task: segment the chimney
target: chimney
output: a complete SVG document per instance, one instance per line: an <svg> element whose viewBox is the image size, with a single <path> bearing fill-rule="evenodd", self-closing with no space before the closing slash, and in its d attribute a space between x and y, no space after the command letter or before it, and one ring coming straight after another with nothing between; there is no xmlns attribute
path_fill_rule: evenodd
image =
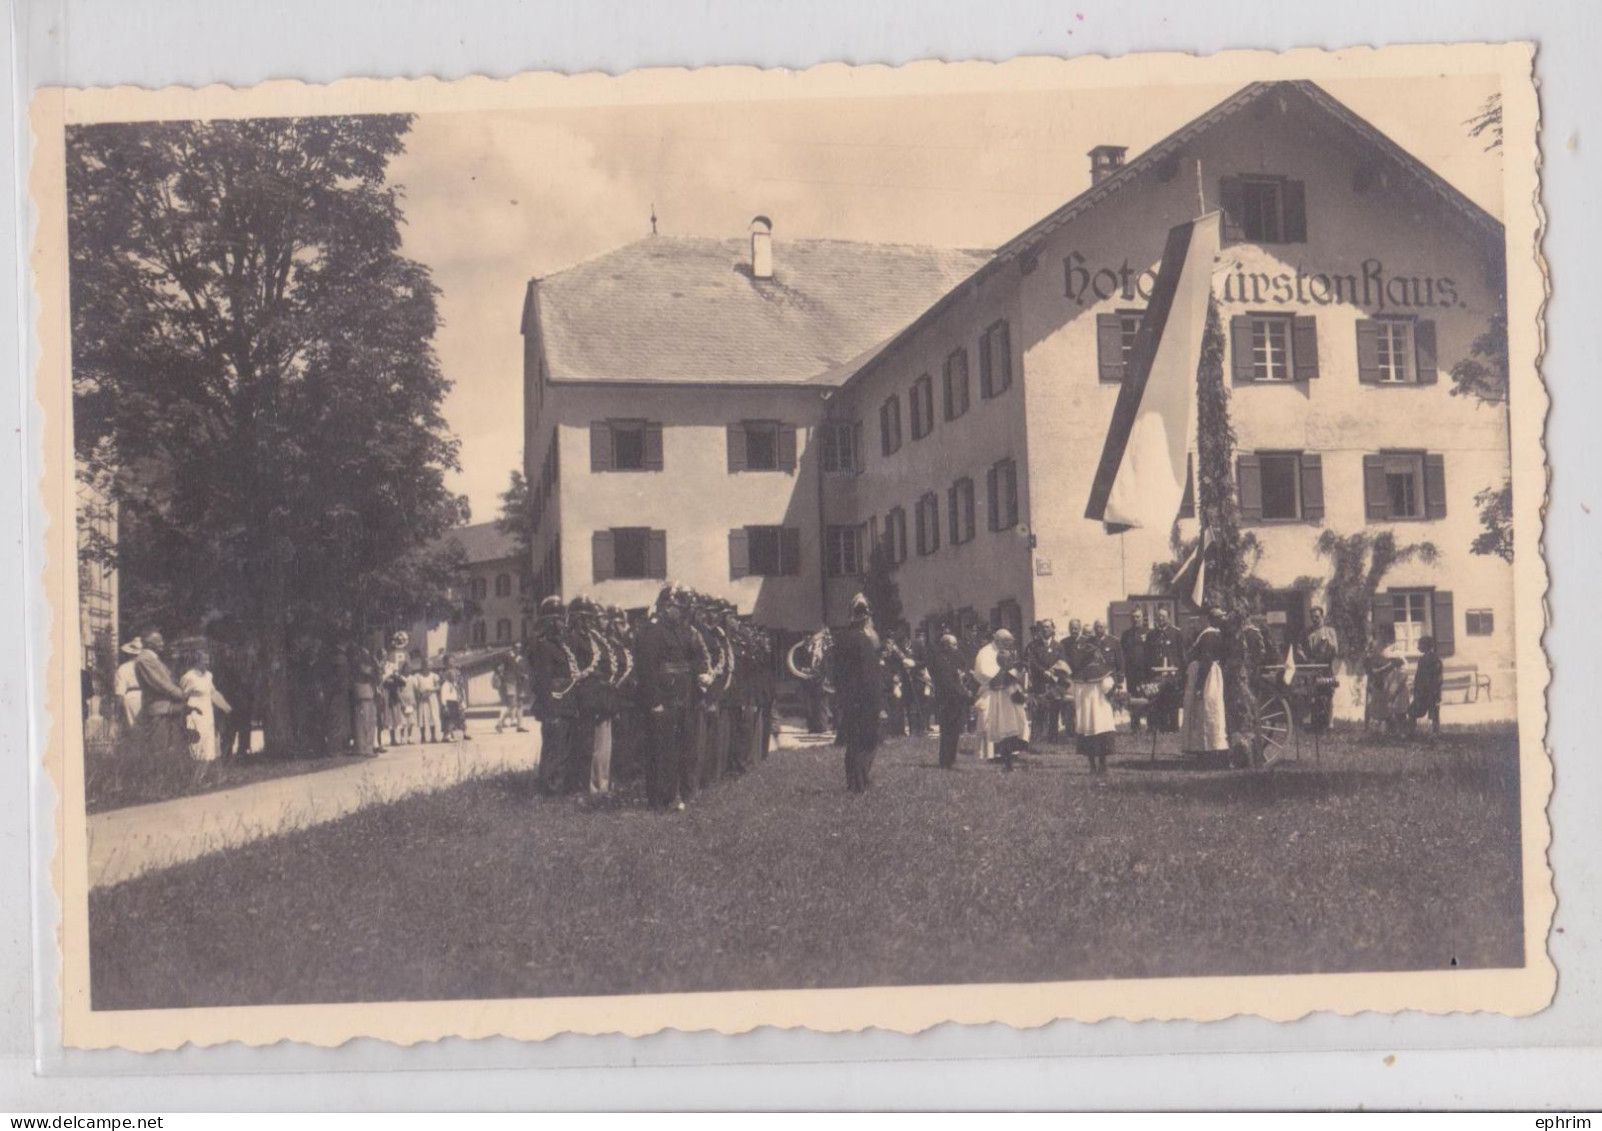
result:
<svg viewBox="0 0 1602 1131"><path fill-rule="evenodd" d="M1123 166L1127 147L1108 145L1100 145L1090 150L1092 185L1098 184L1111 175L1117 172Z"/></svg>
<svg viewBox="0 0 1602 1131"><path fill-rule="evenodd" d="M751 253L750 267L752 279L771 279L773 275L773 267L771 241L772 222L767 216L757 215L750 223Z"/></svg>

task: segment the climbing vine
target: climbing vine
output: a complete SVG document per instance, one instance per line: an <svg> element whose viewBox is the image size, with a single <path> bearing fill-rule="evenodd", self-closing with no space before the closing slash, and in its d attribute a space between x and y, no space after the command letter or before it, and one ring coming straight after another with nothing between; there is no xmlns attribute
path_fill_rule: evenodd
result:
<svg viewBox="0 0 1602 1131"><path fill-rule="evenodd" d="M1438 556L1437 546L1427 541L1399 545L1392 531L1372 533L1363 531L1343 536L1326 528L1315 543L1315 551L1320 558L1329 558L1332 568L1326 587L1326 616L1337 632L1340 658L1354 665L1359 664L1365 654L1372 600L1384 579L1394 566L1416 559L1431 564Z"/></svg>

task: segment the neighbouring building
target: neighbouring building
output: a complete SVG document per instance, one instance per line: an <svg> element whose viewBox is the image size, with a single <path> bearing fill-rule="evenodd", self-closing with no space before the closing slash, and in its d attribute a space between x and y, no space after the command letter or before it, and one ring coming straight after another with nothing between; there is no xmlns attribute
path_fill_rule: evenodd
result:
<svg viewBox="0 0 1602 1131"><path fill-rule="evenodd" d="M1152 589L1153 566L1173 560L1168 530L1110 532L1083 516L1109 421L1167 232L1205 207L1225 212L1225 244L1213 283L1222 317L1242 519L1258 540L1270 622L1298 633L1333 564L1314 550L1321 535L1392 532L1399 543L1434 546L1388 571L1372 603L1372 624L1388 639L1434 635L1448 663L1492 684L1477 716L1512 715L1512 577L1505 561L1469 552L1480 526L1476 496L1509 475L1508 408L1452 394L1448 372L1504 308L1502 225L1314 83L1252 83L1136 158L1111 143L1091 151L1091 187L990 254L772 239L768 221L754 221L750 242L651 238L529 286L524 316L527 468L542 506L533 563L536 593L588 591L621 604L645 604L662 576L724 594L767 623L797 629L842 620L874 544L891 558L908 620L959 619L1017 629L1037 618L1124 621L1132 607L1172 600Z"/></svg>

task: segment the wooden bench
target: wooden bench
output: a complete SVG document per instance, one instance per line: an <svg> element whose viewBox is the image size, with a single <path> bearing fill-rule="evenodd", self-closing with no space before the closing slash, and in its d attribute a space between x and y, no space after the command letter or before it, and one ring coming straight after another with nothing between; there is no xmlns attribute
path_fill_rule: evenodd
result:
<svg viewBox="0 0 1602 1131"><path fill-rule="evenodd" d="M1443 705L1446 705L1446 695L1461 691L1464 697L1457 702L1466 703L1477 702L1482 690L1489 699L1491 692L1491 680L1489 675L1481 673L1476 665L1447 665L1443 667L1442 693Z"/></svg>

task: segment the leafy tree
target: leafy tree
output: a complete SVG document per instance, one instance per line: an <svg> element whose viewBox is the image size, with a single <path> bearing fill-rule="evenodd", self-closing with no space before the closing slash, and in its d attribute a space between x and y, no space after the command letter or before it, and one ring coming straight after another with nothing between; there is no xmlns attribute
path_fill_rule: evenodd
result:
<svg viewBox="0 0 1602 1131"><path fill-rule="evenodd" d="M1510 478L1499 488L1485 488L1475 496L1483 529L1471 545L1471 552L1483 555L1495 554L1511 564L1513 557L1513 508L1511 482Z"/></svg>
<svg viewBox="0 0 1602 1131"><path fill-rule="evenodd" d="M1503 108L1501 91L1498 91L1487 98L1475 115L1463 123L1469 126L1469 136L1473 138L1485 138L1487 151L1501 148L1503 141Z"/></svg>
<svg viewBox="0 0 1602 1131"><path fill-rule="evenodd" d="M68 130L67 157L75 441L80 459L109 480L124 530L120 564L132 592L148 607L165 609L172 632L217 626L252 649L269 750L291 749L290 668L314 641L354 635L445 610L453 557L436 539L467 516L465 501L445 490L444 474L457 466L457 446L439 410L448 387L433 350L437 293L426 268L400 254L401 190L387 181L389 162L403 149L411 118L391 115L102 124Z"/></svg>

